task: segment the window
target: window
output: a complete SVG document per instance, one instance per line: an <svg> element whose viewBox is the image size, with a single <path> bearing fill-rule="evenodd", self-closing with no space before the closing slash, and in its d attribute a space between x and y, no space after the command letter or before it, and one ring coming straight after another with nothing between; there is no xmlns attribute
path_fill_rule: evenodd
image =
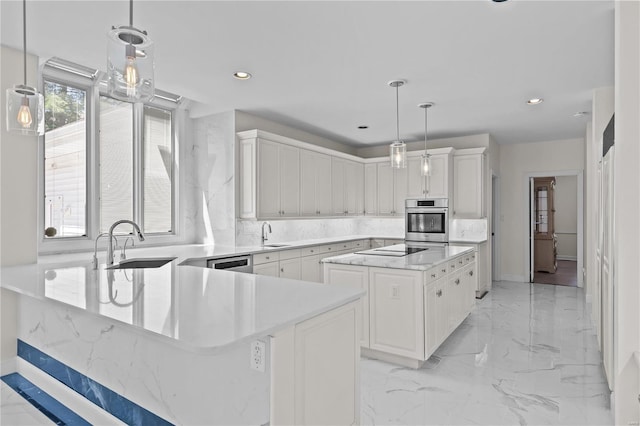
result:
<svg viewBox="0 0 640 426"><path fill-rule="evenodd" d="M46 235L61 237L71 237L87 235L86 224L87 196L86 153L87 134L86 129L86 90L51 81L45 81L45 126L44 149L45 186L44 225Z"/></svg>
<svg viewBox="0 0 640 426"><path fill-rule="evenodd" d="M104 85L97 80L98 71L87 72L85 68L64 62L64 67L55 67L61 60L55 59L59 62L46 63L43 74L43 89L45 101L45 132L42 153L43 187L42 191L41 220L43 235L41 251L64 250L65 244L76 244L69 249L88 248L88 243L77 244L79 240L94 240L100 232L107 232L113 222L122 219L130 219L139 224L150 238L176 235L176 191L177 185L175 173L175 114L181 98L161 91L152 102L141 104L127 103L110 98L102 90ZM118 232L129 232L124 225Z"/></svg>

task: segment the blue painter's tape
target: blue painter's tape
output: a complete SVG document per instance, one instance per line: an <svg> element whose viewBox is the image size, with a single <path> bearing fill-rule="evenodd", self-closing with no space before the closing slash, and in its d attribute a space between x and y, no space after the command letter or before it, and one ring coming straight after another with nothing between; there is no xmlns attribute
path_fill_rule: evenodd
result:
<svg viewBox="0 0 640 426"><path fill-rule="evenodd" d="M53 422L58 425L81 426L90 426L90 423L32 383L18 373L12 373L1 377L1 380L18 393Z"/></svg>
<svg viewBox="0 0 640 426"><path fill-rule="evenodd" d="M19 339L18 340L18 356L55 378L120 420L129 425L173 425L151 412L68 366Z"/></svg>

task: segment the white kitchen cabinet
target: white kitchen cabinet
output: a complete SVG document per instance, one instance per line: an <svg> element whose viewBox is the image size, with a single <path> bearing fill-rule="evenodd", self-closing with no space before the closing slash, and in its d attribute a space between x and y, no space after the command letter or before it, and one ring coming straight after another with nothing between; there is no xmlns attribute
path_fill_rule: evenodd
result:
<svg viewBox="0 0 640 426"><path fill-rule="evenodd" d="M453 148L439 148L441 149L428 150L430 157L430 174L426 179L424 196L430 198L444 198L451 199L454 179L453 174Z"/></svg>
<svg viewBox="0 0 640 426"><path fill-rule="evenodd" d="M314 254L316 255L312 255L301 257L300 262L301 274L300 279L306 281L322 283L321 275L322 265L320 262L320 258L318 254Z"/></svg>
<svg viewBox="0 0 640 426"><path fill-rule="evenodd" d="M279 265L279 277L300 280L301 278L301 259L298 257L290 259L280 260Z"/></svg>
<svg viewBox="0 0 640 426"><path fill-rule="evenodd" d="M448 313L449 305L447 283L447 277L436 280L428 284L425 290L425 299L424 303L425 307L425 359L431 356L448 335Z"/></svg>
<svg viewBox="0 0 640 426"><path fill-rule="evenodd" d="M253 273L257 275L264 275L278 277L279 275L279 261L271 262L264 263L257 265L254 264L253 269Z"/></svg>
<svg viewBox="0 0 640 426"><path fill-rule="evenodd" d="M474 281L475 287L475 296L479 298L483 296L488 291L491 289L491 270L490 259L488 255L488 243L486 241L478 243L456 242L450 242L450 246L456 247L457 246L475 247L475 252L470 255L470 261L475 261L475 271L474 273L475 277Z"/></svg>
<svg viewBox="0 0 640 426"><path fill-rule="evenodd" d="M407 169L395 169L391 168L388 162L381 162L377 164L377 214L381 216L395 216L404 214L404 204L407 197L408 189L408 180Z"/></svg>
<svg viewBox="0 0 640 426"><path fill-rule="evenodd" d="M364 347L369 347L369 338L370 334L369 327L370 318L369 309L369 272L367 267L333 264L326 263L324 267L325 284L336 285L366 290L367 294L362 299L362 305L360 323L360 344Z"/></svg>
<svg viewBox="0 0 640 426"><path fill-rule="evenodd" d="M258 151L257 160L258 164L257 178L258 218L294 217L299 216L300 200L300 161L298 148L258 138Z"/></svg>
<svg viewBox="0 0 640 426"><path fill-rule="evenodd" d="M482 218L486 216L484 199L485 181L485 152L486 148L474 148L470 149L457 150L453 157L454 181L453 198L453 204L449 209L453 208L452 218Z"/></svg>
<svg viewBox="0 0 640 426"><path fill-rule="evenodd" d="M423 271L417 271L381 268L371 267L369 271L370 327L370 348L388 353L416 359L424 358L423 277Z"/></svg>
<svg viewBox="0 0 640 426"><path fill-rule="evenodd" d="M328 216L332 214L332 190L330 177L331 175L331 156L325 154L314 152L309 150L301 149L300 152L300 216Z"/></svg>
<svg viewBox="0 0 640 426"><path fill-rule="evenodd" d="M364 214L367 215L374 216L378 214L378 200L377 196L378 192L377 183L377 163L368 163L364 165Z"/></svg>
<svg viewBox="0 0 640 426"><path fill-rule="evenodd" d="M357 339L360 313L360 302L352 302L329 312L319 315L274 335L270 342L271 375L270 396L270 425L356 425L360 423L360 350Z"/></svg>
<svg viewBox="0 0 640 426"><path fill-rule="evenodd" d="M332 157L332 174L331 172L333 210L334 215L355 215L362 214L364 201L363 175L364 171L363 165L352 161L336 157Z"/></svg>
<svg viewBox="0 0 640 426"><path fill-rule="evenodd" d="M406 198L425 198L425 190L426 178L421 174L422 170L422 156L407 156L407 189Z"/></svg>

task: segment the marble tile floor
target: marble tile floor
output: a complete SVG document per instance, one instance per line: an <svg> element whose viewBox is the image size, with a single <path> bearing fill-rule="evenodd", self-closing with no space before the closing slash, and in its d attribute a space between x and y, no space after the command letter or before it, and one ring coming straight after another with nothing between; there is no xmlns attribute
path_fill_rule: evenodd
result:
<svg viewBox="0 0 640 426"><path fill-rule="evenodd" d="M414 370L371 359L362 359L362 376L361 425L613 425L609 394L595 332L582 288L510 282L494 282L492 291L478 302L472 313L420 369Z"/></svg>

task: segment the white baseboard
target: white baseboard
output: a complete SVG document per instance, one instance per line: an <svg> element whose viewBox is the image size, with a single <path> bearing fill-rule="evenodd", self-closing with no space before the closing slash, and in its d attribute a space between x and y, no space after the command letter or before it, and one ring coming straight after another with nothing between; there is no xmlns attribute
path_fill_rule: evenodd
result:
<svg viewBox="0 0 640 426"><path fill-rule="evenodd" d="M525 280L524 276L520 275L510 274L505 274L503 273L501 277L502 279L501 281L521 282L528 282L528 280Z"/></svg>
<svg viewBox="0 0 640 426"><path fill-rule="evenodd" d="M575 256L569 256L557 255L556 258L558 260L564 260L573 261L577 261L577 257Z"/></svg>
<svg viewBox="0 0 640 426"><path fill-rule="evenodd" d="M0 364L0 376L2 376L13 373L17 371L17 356L15 357L10 358L3 360Z"/></svg>

